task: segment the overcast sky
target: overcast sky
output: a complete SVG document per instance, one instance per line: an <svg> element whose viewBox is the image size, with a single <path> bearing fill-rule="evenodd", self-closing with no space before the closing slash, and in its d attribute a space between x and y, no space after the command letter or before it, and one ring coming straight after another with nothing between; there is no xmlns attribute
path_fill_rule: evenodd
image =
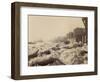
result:
<svg viewBox="0 0 100 82"><path fill-rule="evenodd" d="M29 31L29 37L28 35L29 39L29 42L37 41L38 40L42 40L47 41L55 38L59 36L63 36L67 34L68 32L72 32L74 28L79 27L84 28L84 25L81 18L79 17L75 18L77 17L65 17L61 16L63 17L59 16L61 17L57 16L37 16L31 15L33 16L28 16L28 22L29 22L28 26L29 30L28 33Z"/></svg>

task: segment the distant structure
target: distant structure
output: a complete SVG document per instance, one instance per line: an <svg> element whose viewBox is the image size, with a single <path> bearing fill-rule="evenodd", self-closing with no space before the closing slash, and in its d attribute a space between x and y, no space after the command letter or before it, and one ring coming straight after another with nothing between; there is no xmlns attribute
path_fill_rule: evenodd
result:
<svg viewBox="0 0 100 82"><path fill-rule="evenodd" d="M76 42L80 42L81 40L82 43L86 43L86 35L85 28L78 28L74 29L74 35Z"/></svg>
<svg viewBox="0 0 100 82"><path fill-rule="evenodd" d="M74 42L75 41L75 37L73 32L70 32L67 34L67 38L72 42Z"/></svg>
<svg viewBox="0 0 100 82"><path fill-rule="evenodd" d="M80 42L81 41L83 43L87 43L87 18L83 17L85 18L82 18L83 23L85 27L85 28L78 27L73 30L73 32L69 32L67 35L67 37L70 41L75 42L73 41Z"/></svg>

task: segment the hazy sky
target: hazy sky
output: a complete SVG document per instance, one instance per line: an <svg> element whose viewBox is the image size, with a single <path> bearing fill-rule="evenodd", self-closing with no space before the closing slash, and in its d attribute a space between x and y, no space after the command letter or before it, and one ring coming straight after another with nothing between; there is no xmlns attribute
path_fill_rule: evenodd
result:
<svg viewBox="0 0 100 82"><path fill-rule="evenodd" d="M63 36L67 34L69 32L73 31L73 29L77 27L81 27L84 28L84 25L81 18L77 17L78 18L74 17L67 17L59 16L61 17L57 16L38 16L30 15L29 17L28 15L29 25L28 23L29 27L29 42L40 40L45 40L45 41L53 39L58 36Z"/></svg>

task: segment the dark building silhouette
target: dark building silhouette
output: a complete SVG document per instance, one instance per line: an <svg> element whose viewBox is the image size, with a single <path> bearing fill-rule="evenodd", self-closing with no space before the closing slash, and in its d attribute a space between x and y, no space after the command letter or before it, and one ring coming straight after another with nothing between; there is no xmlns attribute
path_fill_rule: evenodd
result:
<svg viewBox="0 0 100 82"><path fill-rule="evenodd" d="M81 41L83 43L87 42L86 41L86 35L85 28L78 28L74 29L74 34L75 40L76 42L80 42Z"/></svg>
<svg viewBox="0 0 100 82"><path fill-rule="evenodd" d="M67 35L67 38L71 41L81 42L80 41L83 43L87 43L87 35L88 37L87 33L88 35L87 30L88 32L87 25L87 18L85 17L83 17L82 20L85 27L86 28L78 27L73 30L73 32L69 32Z"/></svg>

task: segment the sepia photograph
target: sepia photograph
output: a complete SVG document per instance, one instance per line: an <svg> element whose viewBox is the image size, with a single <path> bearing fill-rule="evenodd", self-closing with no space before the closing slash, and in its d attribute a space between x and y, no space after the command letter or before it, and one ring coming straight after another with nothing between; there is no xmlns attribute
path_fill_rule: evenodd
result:
<svg viewBox="0 0 100 82"><path fill-rule="evenodd" d="M66 65L73 65L88 64L88 32L88 24L87 26L88 18L86 17L77 17L65 16L61 16L37 15L28 15L28 66L49 66Z"/></svg>
<svg viewBox="0 0 100 82"><path fill-rule="evenodd" d="M11 23L11 78L16 80L29 79L47 78L62 77L92 75L97 75L98 71L97 69L98 65L98 53L97 55L98 46L97 48L98 42L97 43L98 39L97 31L98 33L97 17L98 19L97 12L98 11L97 7L91 6L72 5L54 4L39 3L35 3L29 2L31 3L25 2L15 2L11 4L11 16L12 14Z"/></svg>

